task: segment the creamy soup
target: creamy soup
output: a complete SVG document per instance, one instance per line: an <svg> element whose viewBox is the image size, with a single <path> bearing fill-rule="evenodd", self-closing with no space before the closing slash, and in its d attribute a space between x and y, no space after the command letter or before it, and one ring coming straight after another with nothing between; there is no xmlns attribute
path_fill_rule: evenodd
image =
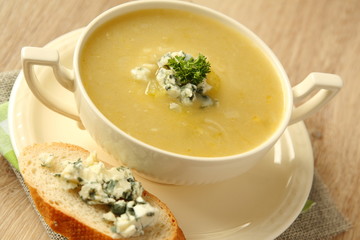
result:
<svg viewBox="0 0 360 240"><path fill-rule="evenodd" d="M99 110L112 122L126 133L148 144L171 152L193 156L212 157L237 154L250 150L265 141L274 132L283 116L284 108L283 94L278 74L266 56L250 40L233 29L205 17L177 10L144 10L122 16L103 25L92 34L84 45L80 61L80 72L86 91ZM147 66L150 71L149 81L155 79L157 63L164 54L181 50L193 56L204 55L211 64L211 71L208 75L208 81L213 87L208 93L218 104L203 108L196 104L184 106L165 94L149 94L147 81L135 79L131 71L138 66ZM182 107L176 109L169 107L175 102Z"/></svg>

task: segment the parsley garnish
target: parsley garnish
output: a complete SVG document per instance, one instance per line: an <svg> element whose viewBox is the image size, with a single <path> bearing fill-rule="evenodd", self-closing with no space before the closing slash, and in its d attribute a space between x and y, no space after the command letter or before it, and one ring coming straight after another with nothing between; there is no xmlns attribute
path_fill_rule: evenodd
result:
<svg viewBox="0 0 360 240"><path fill-rule="evenodd" d="M189 60L184 56L177 56L173 57L168 60L168 66L172 68L175 73L175 77L177 85L183 86L189 83L193 84L196 86L202 82L206 78L206 74L210 72L210 64L205 56L201 54L199 54L198 58L194 59L192 56Z"/></svg>

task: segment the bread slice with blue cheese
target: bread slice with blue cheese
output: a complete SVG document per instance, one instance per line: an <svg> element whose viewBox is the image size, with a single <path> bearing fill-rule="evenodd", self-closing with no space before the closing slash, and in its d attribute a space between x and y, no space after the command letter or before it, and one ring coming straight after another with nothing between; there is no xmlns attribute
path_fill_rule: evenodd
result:
<svg viewBox="0 0 360 240"><path fill-rule="evenodd" d="M181 240L185 237L174 216L167 206L155 196L143 189L141 183L136 180L129 169L125 167L107 168L101 161L97 160L96 155L78 146L64 143L45 143L29 146L24 149L18 159L21 173L37 208L47 224L56 232L66 237L70 240L92 240L128 239L141 240L145 239L154 240Z"/></svg>

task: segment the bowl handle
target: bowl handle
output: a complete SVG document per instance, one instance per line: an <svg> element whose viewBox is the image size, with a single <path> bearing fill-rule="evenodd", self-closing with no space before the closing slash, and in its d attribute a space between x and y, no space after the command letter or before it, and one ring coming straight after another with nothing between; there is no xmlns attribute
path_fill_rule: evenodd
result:
<svg viewBox="0 0 360 240"><path fill-rule="evenodd" d="M35 73L34 69L34 65L38 65L47 66L51 67L55 76L57 80L63 87L72 92L74 92L74 72L71 70L66 68L59 64L59 55L57 50L45 48L29 47L24 47L21 51L21 57L23 69L24 76L31 91L37 98L41 102L50 109L65 116L75 120L81 123L80 118L77 113L72 111L68 109L58 101L57 101L52 97L52 93L47 91L42 87L41 89L40 83Z"/></svg>
<svg viewBox="0 0 360 240"><path fill-rule="evenodd" d="M294 107L290 121L290 125L304 119L317 111L334 97L343 86L343 81L338 75L325 73L321 73L313 72L308 75L302 82L292 88L294 104L300 104ZM312 96L309 99L305 99L310 96ZM316 93L314 96L310 95Z"/></svg>

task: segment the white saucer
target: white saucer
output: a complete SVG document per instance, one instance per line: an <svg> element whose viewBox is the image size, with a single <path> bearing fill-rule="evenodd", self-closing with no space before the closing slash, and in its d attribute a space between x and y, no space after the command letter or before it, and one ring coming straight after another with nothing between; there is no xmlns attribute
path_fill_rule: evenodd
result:
<svg viewBox="0 0 360 240"><path fill-rule="evenodd" d="M310 191L313 177L313 155L311 145L305 125L301 122L290 126L274 149L250 171L234 179L215 184L196 186L177 186L157 184L138 177L146 189L156 195L170 207L177 219L188 240L217 239L244 239L274 239L289 227L300 213ZM96 145L87 132L78 128L75 122L44 107L31 93L21 73L14 86L10 100L9 113L10 136L16 155L26 146L34 143L58 141L76 144L90 150L96 150L100 158L111 164L116 162ZM79 29L62 36L49 43L46 47L59 49L62 64L70 68L72 64L72 54L74 50L76 41L82 29ZM45 67L38 67L38 79L44 83L45 87L70 107L74 108L74 102L72 94L63 88L55 81L51 71Z"/></svg>

